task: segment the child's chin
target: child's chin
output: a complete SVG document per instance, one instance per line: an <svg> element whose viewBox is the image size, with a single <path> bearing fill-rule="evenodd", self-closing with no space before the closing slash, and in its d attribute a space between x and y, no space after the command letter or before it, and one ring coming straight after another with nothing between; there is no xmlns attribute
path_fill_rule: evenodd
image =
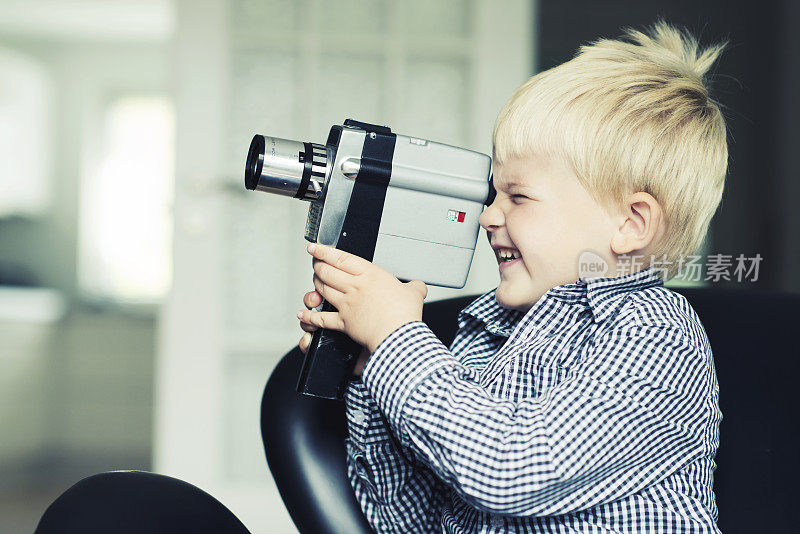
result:
<svg viewBox="0 0 800 534"><path fill-rule="evenodd" d="M502 288L502 283L497 289L495 295L495 299L499 305L505 307L509 307L509 302L505 297L504 292Z"/></svg>
<svg viewBox="0 0 800 534"><path fill-rule="evenodd" d="M495 298L498 304L503 307L509 309L522 309L526 307L526 303L522 302L519 298L516 299L506 295L502 288L498 287L498 290L496 291ZM527 305L527 309L529 309L531 305Z"/></svg>

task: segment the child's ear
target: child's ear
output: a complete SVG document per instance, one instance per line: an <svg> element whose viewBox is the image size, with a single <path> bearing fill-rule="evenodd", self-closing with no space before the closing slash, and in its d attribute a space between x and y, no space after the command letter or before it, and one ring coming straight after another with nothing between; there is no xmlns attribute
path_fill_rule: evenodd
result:
<svg viewBox="0 0 800 534"><path fill-rule="evenodd" d="M660 205L652 195L644 192L637 192L626 197L623 203L622 211L617 217L618 229L612 237L611 248L614 253L620 255L643 250L660 237L663 230L663 213Z"/></svg>

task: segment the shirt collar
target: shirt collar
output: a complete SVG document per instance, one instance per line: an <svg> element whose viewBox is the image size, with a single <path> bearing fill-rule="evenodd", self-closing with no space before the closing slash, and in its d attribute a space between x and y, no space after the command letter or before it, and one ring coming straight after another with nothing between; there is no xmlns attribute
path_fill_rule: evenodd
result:
<svg viewBox="0 0 800 534"><path fill-rule="evenodd" d="M485 323L487 329L490 333L507 337L511 335L511 333L518 322L525 314L520 311L504 308L498 304L495 298L496 288L479 297L475 300L458 314L458 322L459 328L462 328L471 317Z"/></svg>
<svg viewBox="0 0 800 534"><path fill-rule="evenodd" d="M591 310L596 324L605 320L616 310L618 305L625 296L632 292L663 285L663 280L659 270L649 267L639 271L618 277L579 278L576 282L557 286L547 292L552 298L566 302L580 303L588 306Z"/></svg>
<svg viewBox="0 0 800 534"><path fill-rule="evenodd" d="M614 312L624 296L631 292L664 285L658 270L649 267L639 271L618 277L592 278L580 278L575 282L557 286L549 290L544 296L570 304L586 306L591 310L596 323L604 321ZM496 288L478 298L460 312L458 316L459 328L464 326L470 316L485 323L487 330L492 333L508 336L516 325L527 313L504 308L495 301Z"/></svg>

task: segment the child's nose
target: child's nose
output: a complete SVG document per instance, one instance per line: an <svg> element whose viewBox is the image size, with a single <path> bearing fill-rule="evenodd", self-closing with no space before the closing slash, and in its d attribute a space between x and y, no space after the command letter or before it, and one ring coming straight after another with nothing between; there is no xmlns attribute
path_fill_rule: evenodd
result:
<svg viewBox="0 0 800 534"><path fill-rule="evenodd" d="M497 199L493 203L484 209L479 218L479 225L486 230L491 230L503 225L504 223L504 214L497 204Z"/></svg>

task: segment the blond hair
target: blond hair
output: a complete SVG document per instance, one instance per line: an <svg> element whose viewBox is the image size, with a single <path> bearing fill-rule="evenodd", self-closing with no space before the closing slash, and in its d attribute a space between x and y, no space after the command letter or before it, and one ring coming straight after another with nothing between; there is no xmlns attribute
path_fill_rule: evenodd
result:
<svg viewBox="0 0 800 534"><path fill-rule="evenodd" d="M709 97L705 75L721 52L725 43L699 50L697 40L691 35L660 20L647 34L631 29L626 30L627 40L602 39L581 48L572 60L533 76L514 93L499 114L493 131L493 151L496 165L510 158L540 153L563 158L571 164L587 192L611 214L621 206L625 194L641 191L649 193L659 202L665 215L666 233L660 243L655 244L655 256L674 262L661 273L669 279L679 271L678 259L695 253L699 248L722 197L728 159L725 122L718 104Z"/></svg>

